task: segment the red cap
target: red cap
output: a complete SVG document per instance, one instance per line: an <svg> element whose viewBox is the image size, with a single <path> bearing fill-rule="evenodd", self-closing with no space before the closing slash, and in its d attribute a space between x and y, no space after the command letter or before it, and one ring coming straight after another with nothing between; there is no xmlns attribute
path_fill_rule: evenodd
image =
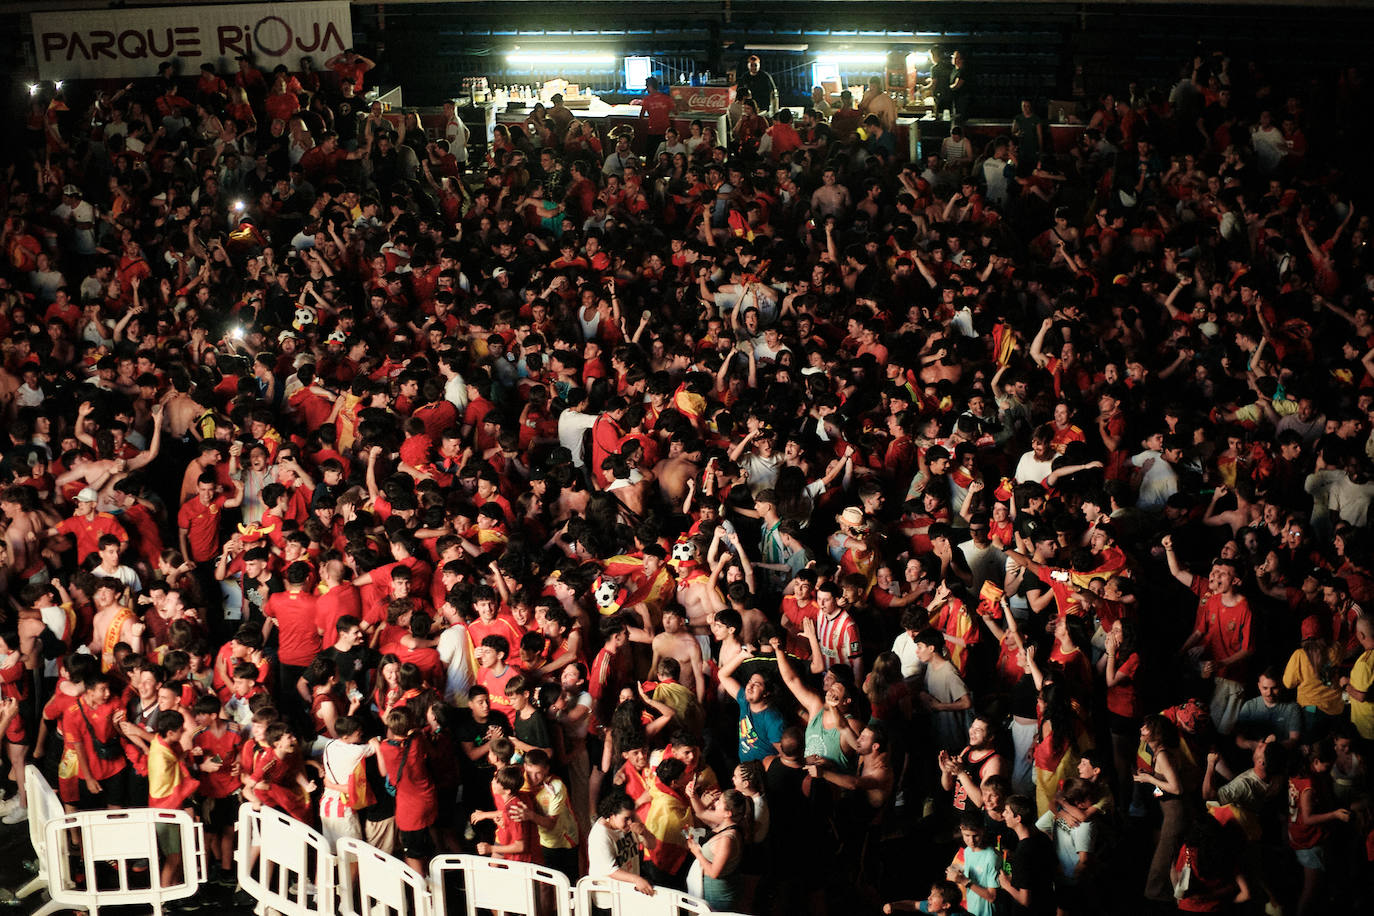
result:
<svg viewBox="0 0 1374 916"><path fill-rule="evenodd" d="M1301 639L1304 640L1318 638L1322 636L1322 625L1320 620L1316 615L1305 617L1301 624Z"/></svg>

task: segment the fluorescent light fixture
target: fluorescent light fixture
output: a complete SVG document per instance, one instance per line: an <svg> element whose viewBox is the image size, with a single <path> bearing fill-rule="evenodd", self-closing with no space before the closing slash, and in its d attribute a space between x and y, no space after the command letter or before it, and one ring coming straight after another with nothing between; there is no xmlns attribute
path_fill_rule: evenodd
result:
<svg viewBox="0 0 1374 916"><path fill-rule="evenodd" d="M817 61L821 63L855 66L853 65L885 65L888 55L886 51L838 51L834 52L819 52Z"/></svg>
<svg viewBox="0 0 1374 916"><path fill-rule="evenodd" d="M747 51L779 51L802 52L809 50L809 44L805 43L789 44L767 43L746 43L743 48Z"/></svg>
<svg viewBox="0 0 1374 916"><path fill-rule="evenodd" d="M617 56L609 52L589 51L532 51L531 50L511 52L506 55L506 63L524 66L567 65L610 65L617 62Z"/></svg>
<svg viewBox="0 0 1374 916"><path fill-rule="evenodd" d="M652 60L648 57L624 57L624 69L626 88L632 91L643 91L646 87L647 80L652 74Z"/></svg>

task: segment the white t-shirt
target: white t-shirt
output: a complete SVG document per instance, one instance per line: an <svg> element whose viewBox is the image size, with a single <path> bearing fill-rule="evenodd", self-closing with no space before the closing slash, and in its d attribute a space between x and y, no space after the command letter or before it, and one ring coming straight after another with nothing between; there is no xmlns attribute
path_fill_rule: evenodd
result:
<svg viewBox="0 0 1374 916"><path fill-rule="evenodd" d="M762 490L771 488L775 485L782 462L782 455L776 452L768 458L764 458L754 453L749 453L741 457L738 463L739 467L748 471L748 486L751 494L757 495Z"/></svg>
<svg viewBox="0 0 1374 916"><path fill-rule="evenodd" d="M465 382L460 374L456 374L445 382L444 398L454 405L460 413L464 412L468 405L468 399Z"/></svg>
<svg viewBox="0 0 1374 916"><path fill-rule="evenodd" d="M1132 457L1132 464L1137 467L1141 467L1152 458L1154 462L1141 478L1136 508L1145 511L1162 510L1170 497L1178 491L1178 481L1177 474L1169 463L1163 459L1160 452L1153 450L1146 450Z"/></svg>
<svg viewBox="0 0 1374 916"><path fill-rule="evenodd" d="M1015 471L1014 477L1017 482L1026 483L1030 482L1043 484L1053 470L1052 464L1055 456L1052 452L1043 460L1036 459L1033 450L1027 452L1020 458Z"/></svg>
<svg viewBox="0 0 1374 916"><path fill-rule="evenodd" d="M608 877L618 869L634 875L640 875L640 859L639 842L631 831L616 830L608 825L605 818L599 818L591 827L588 837L588 877Z"/></svg>
<svg viewBox="0 0 1374 916"><path fill-rule="evenodd" d="M574 466L580 468L584 466L583 441L583 434L595 424L596 416L582 413L572 409L566 409L558 416L558 432L559 444L571 452Z"/></svg>

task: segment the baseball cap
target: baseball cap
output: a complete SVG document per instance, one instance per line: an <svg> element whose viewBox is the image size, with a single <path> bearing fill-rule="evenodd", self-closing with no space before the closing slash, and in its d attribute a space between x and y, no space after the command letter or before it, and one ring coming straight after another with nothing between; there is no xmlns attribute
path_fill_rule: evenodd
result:
<svg viewBox="0 0 1374 916"><path fill-rule="evenodd" d="M63 195L80 198L82 194L81 190L74 184L66 184L62 191Z"/></svg>
<svg viewBox="0 0 1374 916"><path fill-rule="evenodd" d="M1322 624L1320 620L1316 615L1305 617L1301 624L1301 639L1305 640L1322 637Z"/></svg>
<svg viewBox="0 0 1374 916"><path fill-rule="evenodd" d="M491 275L493 279L498 278L507 274L506 269L502 267L498 267L493 270Z"/></svg>
<svg viewBox="0 0 1374 916"><path fill-rule="evenodd" d="M84 487L77 495L76 500L79 502L96 502L98 498L97 491L90 487Z"/></svg>

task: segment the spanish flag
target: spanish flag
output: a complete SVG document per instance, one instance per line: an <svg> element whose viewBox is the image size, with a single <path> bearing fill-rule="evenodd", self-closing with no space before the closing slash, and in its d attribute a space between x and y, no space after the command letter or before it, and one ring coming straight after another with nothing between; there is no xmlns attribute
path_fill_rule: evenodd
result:
<svg viewBox="0 0 1374 916"><path fill-rule="evenodd" d="M1012 354L1017 349L1017 344L1013 330L1004 322L999 321L994 327L992 336L993 344L992 358L999 367L1008 365Z"/></svg>

